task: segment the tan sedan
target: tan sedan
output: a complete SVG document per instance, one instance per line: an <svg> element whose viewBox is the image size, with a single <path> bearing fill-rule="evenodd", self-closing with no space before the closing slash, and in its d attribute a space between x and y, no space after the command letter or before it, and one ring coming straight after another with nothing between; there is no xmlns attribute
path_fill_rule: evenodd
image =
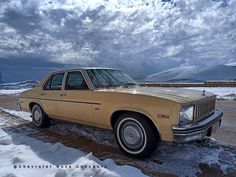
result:
<svg viewBox="0 0 236 177"><path fill-rule="evenodd" d="M60 119L94 126L107 129L113 129L117 143L123 151L132 157L137 158L144 158L149 156L156 148L160 140L169 141L178 141L183 142L201 139L206 136L210 136L212 132L220 126L223 114L219 109L215 109L215 95L210 93L186 89L141 87L130 77L119 70L107 68L81 68L60 71L51 73L34 88L21 94L19 102L20 107L26 111L32 112L32 119L34 124L38 127L42 128L50 125L50 118Z"/></svg>

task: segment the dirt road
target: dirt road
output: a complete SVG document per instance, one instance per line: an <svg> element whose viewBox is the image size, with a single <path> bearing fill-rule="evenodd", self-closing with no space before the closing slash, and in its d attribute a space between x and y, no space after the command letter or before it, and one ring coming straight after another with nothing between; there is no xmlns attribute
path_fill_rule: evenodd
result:
<svg viewBox="0 0 236 177"><path fill-rule="evenodd" d="M234 116L236 113L236 102L230 101L218 101L217 105L226 113L220 131L213 135L216 140L216 142L210 139L206 139L198 142L183 144L162 142L155 153L150 158L143 160L137 160L129 158L121 153L115 144L112 132L91 127L59 121L53 121L51 127L47 129L38 129L29 122L18 118L3 111L0 111L0 116L4 117L12 126L0 127L7 132L16 132L20 134L25 134L34 138L40 139L44 142L57 143L62 143L67 146L80 149L86 152L91 152L100 159L112 158L118 164L132 165L140 169L146 174L150 176L216 176L223 176L236 177L236 143L235 139L236 131L234 124L236 120ZM17 110L16 101L17 103L17 96L0 96L0 107Z"/></svg>

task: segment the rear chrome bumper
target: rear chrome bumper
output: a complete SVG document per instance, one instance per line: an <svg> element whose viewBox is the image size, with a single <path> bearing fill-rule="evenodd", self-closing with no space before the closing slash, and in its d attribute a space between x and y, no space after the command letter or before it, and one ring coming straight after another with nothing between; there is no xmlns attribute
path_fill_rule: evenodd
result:
<svg viewBox="0 0 236 177"><path fill-rule="evenodd" d="M185 142L197 140L201 139L206 136L211 136L211 133L217 129L221 124L221 119L223 115L223 112L218 109L216 109L210 116L204 119L194 123L186 125L178 126L172 126L173 135L174 137L174 141L181 142Z"/></svg>

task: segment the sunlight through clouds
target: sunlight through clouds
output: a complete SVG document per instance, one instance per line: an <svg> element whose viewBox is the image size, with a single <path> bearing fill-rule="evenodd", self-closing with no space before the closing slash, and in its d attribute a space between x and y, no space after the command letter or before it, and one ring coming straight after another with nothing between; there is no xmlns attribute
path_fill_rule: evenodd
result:
<svg viewBox="0 0 236 177"><path fill-rule="evenodd" d="M72 64L102 66L117 67L130 72L130 74L145 75L150 74L183 64L188 65L208 66L219 64L225 64L235 61L236 49L236 15L235 11L236 7L236 0L211 0L207 1L203 0L141 0L137 1L115 0L54 0L50 1L46 0L5 0L0 2L0 25L1 29L0 38L1 45L0 52L1 57L5 59L12 58L21 58L39 56L43 56L46 61L51 61L66 64Z"/></svg>

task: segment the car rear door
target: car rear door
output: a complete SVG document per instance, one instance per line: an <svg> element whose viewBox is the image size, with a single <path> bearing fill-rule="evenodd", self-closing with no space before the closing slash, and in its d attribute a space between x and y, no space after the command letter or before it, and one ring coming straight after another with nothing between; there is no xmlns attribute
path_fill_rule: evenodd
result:
<svg viewBox="0 0 236 177"><path fill-rule="evenodd" d="M93 121L93 106L92 93L89 89L87 84L84 78L82 73L79 71L70 71L72 72L68 72L66 77L64 89L61 94L60 97L60 101L58 102L59 112L61 117L65 119L70 119L78 122L85 123L92 123Z"/></svg>
<svg viewBox="0 0 236 177"><path fill-rule="evenodd" d="M58 73L54 74L48 79L43 87L42 91L40 92L39 99L43 108L43 109L48 115L52 117L56 117L60 116L58 109L58 102L60 98L61 91L63 83L64 75L65 75L64 72L60 72L62 73Z"/></svg>

